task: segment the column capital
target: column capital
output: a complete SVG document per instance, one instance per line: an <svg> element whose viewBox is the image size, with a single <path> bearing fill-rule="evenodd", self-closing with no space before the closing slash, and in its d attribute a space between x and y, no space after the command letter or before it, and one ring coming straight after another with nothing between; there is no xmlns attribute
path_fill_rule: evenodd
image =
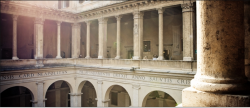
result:
<svg viewBox="0 0 250 108"><path fill-rule="evenodd" d="M132 85L132 88L138 90L141 88L140 85Z"/></svg>
<svg viewBox="0 0 250 108"><path fill-rule="evenodd" d="M72 96L80 96L84 93L68 93Z"/></svg>
<svg viewBox="0 0 250 108"><path fill-rule="evenodd" d="M44 84L44 81L40 81L36 82L37 85L42 84Z"/></svg>
<svg viewBox="0 0 250 108"><path fill-rule="evenodd" d="M132 18L136 19L143 18L144 14L144 12L138 11L134 11L133 13L134 17Z"/></svg>
<svg viewBox="0 0 250 108"><path fill-rule="evenodd" d="M89 25L92 23L92 20L89 20L85 21L86 24Z"/></svg>
<svg viewBox="0 0 250 108"><path fill-rule="evenodd" d="M79 23L72 23L71 26L74 27L78 27L82 25Z"/></svg>
<svg viewBox="0 0 250 108"><path fill-rule="evenodd" d="M60 26L62 22L63 21L56 21L57 25Z"/></svg>
<svg viewBox="0 0 250 108"><path fill-rule="evenodd" d="M194 11L195 5L194 7L193 3L184 3L186 4L181 4L182 10L182 12L190 12Z"/></svg>
<svg viewBox="0 0 250 108"><path fill-rule="evenodd" d="M103 81L97 81L97 84L103 84Z"/></svg>
<svg viewBox="0 0 250 108"><path fill-rule="evenodd" d="M34 21L35 24L44 24L45 19L41 18L35 18Z"/></svg>
<svg viewBox="0 0 250 108"><path fill-rule="evenodd" d="M13 21L17 21L18 17L18 15L12 15Z"/></svg>
<svg viewBox="0 0 250 108"><path fill-rule="evenodd" d="M99 24L106 23L107 23L108 19L109 18L99 18L98 20Z"/></svg>
<svg viewBox="0 0 250 108"><path fill-rule="evenodd" d="M119 21L120 21L122 17L122 15L117 15L115 16L118 22Z"/></svg>
<svg viewBox="0 0 250 108"><path fill-rule="evenodd" d="M162 7L160 8L156 8L156 9L158 12L158 14L163 14L163 13L165 10L166 9Z"/></svg>

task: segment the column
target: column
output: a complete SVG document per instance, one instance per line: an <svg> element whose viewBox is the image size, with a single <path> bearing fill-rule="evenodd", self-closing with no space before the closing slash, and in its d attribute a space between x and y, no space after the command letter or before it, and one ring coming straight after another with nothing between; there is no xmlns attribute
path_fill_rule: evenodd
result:
<svg viewBox="0 0 250 108"><path fill-rule="evenodd" d="M159 55L157 59L160 60L164 60L163 51L163 14L164 10L165 9L161 8L156 9L158 10L159 18Z"/></svg>
<svg viewBox="0 0 250 108"><path fill-rule="evenodd" d="M38 82L36 83L37 85L37 99L38 97L37 102L37 106L40 107L45 107L45 105L44 100L46 100L42 97L44 97L43 89L44 90L43 86L44 82Z"/></svg>
<svg viewBox="0 0 250 108"><path fill-rule="evenodd" d="M99 25L99 35L98 33L99 39L98 38L99 42L99 48L98 55L98 59L102 59L107 57L107 23L108 19L106 18L100 18L98 19Z"/></svg>
<svg viewBox="0 0 250 108"><path fill-rule="evenodd" d="M193 51L194 47L193 47L194 45L193 41L195 34L194 35L195 26L195 15L194 10L195 6L193 6L193 3L186 3L181 5L183 14L183 61L192 61L194 57L194 49Z"/></svg>
<svg viewBox="0 0 250 108"><path fill-rule="evenodd" d="M12 59L15 60L19 59L17 56L17 21L18 15L13 15L13 47L12 45L13 49L13 54Z"/></svg>
<svg viewBox="0 0 250 108"><path fill-rule="evenodd" d="M139 107L140 106L139 103L139 91L141 87L139 86L141 85L133 85L132 88L133 88L133 92L131 104L132 107Z"/></svg>
<svg viewBox="0 0 250 108"><path fill-rule="evenodd" d="M57 54L56 58L62 58L61 55L61 30L60 32L61 28L61 24L62 22L61 21L57 21Z"/></svg>
<svg viewBox="0 0 250 108"><path fill-rule="evenodd" d="M143 49L143 17L144 13L143 12L135 11L134 13L133 11L134 19L134 25L133 32L134 30L133 35L134 35L133 38L133 42L134 40L133 44L134 54L133 59L139 60L137 59L142 59Z"/></svg>
<svg viewBox="0 0 250 108"><path fill-rule="evenodd" d="M103 100L102 95L102 89L103 91L102 86L103 82L101 81L97 81L97 88L98 86L97 91L97 100L96 98L97 102L97 107L104 107L104 105L102 101Z"/></svg>
<svg viewBox="0 0 250 108"><path fill-rule="evenodd" d="M73 107L81 107L81 97L82 93L69 93L70 95L70 106Z"/></svg>
<svg viewBox="0 0 250 108"><path fill-rule="evenodd" d="M42 18L35 18L34 25L35 23L34 33L35 39L34 37L35 43L34 43L35 45L35 59L42 59L43 57L43 29L44 19Z"/></svg>
<svg viewBox="0 0 250 108"><path fill-rule="evenodd" d="M86 43L86 57L84 58L90 58L90 25L92 21L85 21L87 24L87 30Z"/></svg>
<svg viewBox="0 0 250 108"><path fill-rule="evenodd" d="M117 20L117 57L116 55L115 59L120 59L120 21L122 17L121 15L117 15L119 16L115 16Z"/></svg>
<svg viewBox="0 0 250 108"><path fill-rule="evenodd" d="M72 49L71 47L72 51L72 55L71 53L72 57L73 58L79 58L80 52L80 32L81 24L77 23L73 23L72 26Z"/></svg>
<svg viewBox="0 0 250 108"><path fill-rule="evenodd" d="M194 78L191 82L191 87L187 88L182 91L182 105L185 107L212 107L210 106L217 107L217 106L224 107L245 107L250 106L250 97L248 92L250 91L250 86L245 75L244 68L244 24L243 26L244 18L244 1L222 1L197 1L197 29L197 36L197 47L198 51L197 56L197 72Z"/></svg>

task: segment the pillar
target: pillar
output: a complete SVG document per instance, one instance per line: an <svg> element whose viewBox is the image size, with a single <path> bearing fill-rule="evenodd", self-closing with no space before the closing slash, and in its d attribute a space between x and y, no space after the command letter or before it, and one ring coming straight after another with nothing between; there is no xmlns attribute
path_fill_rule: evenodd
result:
<svg viewBox="0 0 250 108"><path fill-rule="evenodd" d="M99 25L99 32L98 36L99 40L98 38L99 42L99 48L98 55L98 59L102 59L107 57L107 23L108 19L106 18L100 18L98 19Z"/></svg>
<svg viewBox="0 0 250 108"><path fill-rule="evenodd" d="M116 59L120 59L121 58L120 55L120 42L121 44L120 38L120 34L121 36L120 31L120 21L122 17L121 15L117 15L119 16L115 16L117 20L117 54L115 58Z"/></svg>
<svg viewBox="0 0 250 108"><path fill-rule="evenodd" d="M194 35L195 31L194 33L195 27L195 17L194 8L193 3L186 3L181 5L183 14L182 17L183 15L183 60L186 61L192 61L194 57L194 42L193 42L195 34Z"/></svg>
<svg viewBox="0 0 250 108"><path fill-rule="evenodd" d="M250 86L247 82L247 79L244 72L244 27L243 23L244 19L244 6L243 1L222 1L197 1L197 29L197 36L197 47L198 51L197 56L197 72L194 78L191 82L191 87L187 88L182 91L182 105L185 107L218 107L245 107L250 106L250 96L245 94L248 94Z"/></svg>
<svg viewBox="0 0 250 108"><path fill-rule="evenodd" d="M139 60L137 59L142 59L143 49L143 17L144 13L139 11L134 11L136 12L133 12L134 17L134 21L133 36L133 42L134 40L133 44L134 54L133 59Z"/></svg>
<svg viewBox="0 0 250 108"><path fill-rule="evenodd" d="M42 18L35 18L34 24L35 26L34 31L35 49L34 47L35 51L35 59L42 59L43 57L43 31L44 19Z"/></svg>
<svg viewBox="0 0 250 108"><path fill-rule="evenodd" d="M85 21L87 24L87 30L86 43L86 57L84 58L90 58L90 27L91 21Z"/></svg>
<svg viewBox="0 0 250 108"><path fill-rule="evenodd" d="M102 101L103 100L102 96L102 92L103 88L102 90L103 82L101 81L97 81L97 88L98 86L97 91L97 100L96 98L97 102L97 107L104 107L104 105Z"/></svg>
<svg viewBox="0 0 250 108"><path fill-rule="evenodd" d="M73 107L81 107L81 97L82 93L69 93L70 95L70 106Z"/></svg>
<svg viewBox="0 0 250 108"><path fill-rule="evenodd" d="M164 10L165 9L161 8L156 9L158 10L159 18L159 55L157 59L160 60L164 60L163 51L163 14Z"/></svg>
<svg viewBox="0 0 250 108"><path fill-rule="evenodd" d="M57 54L56 58L62 58L61 55L61 30L60 32L61 28L61 24L62 22L61 21L57 21Z"/></svg>
<svg viewBox="0 0 250 108"><path fill-rule="evenodd" d="M139 103L139 91L141 87L139 86L141 85L133 85L132 88L133 88L133 92L131 106L134 107L139 107L140 106Z"/></svg>
<svg viewBox="0 0 250 108"><path fill-rule="evenodd" d="M17 21L18 15L13 15L13 47L12 45L13 49L12 48L13 52L12 55L13 53L12 58L14 60L20 59L17 57Z"/></svg>
<svg viewBox="0 0 250 108"><path fill-rule="evenodd" d="M36 83L37 85L37 99L38 97L37 102L37 106L40 107L45 107L44 99L45 101L44 96L43 90L44 90L43 86L44 82L38 82Z"/></svg>
<svg viewBox="0 0 250 108"><path fill-rule="evenodd" d="M80 52L80 32L81 24L77 23L73 23L72 26L72 49L71 47L72 51L71 50L72 53L72 58L79 58Z"/></svg>

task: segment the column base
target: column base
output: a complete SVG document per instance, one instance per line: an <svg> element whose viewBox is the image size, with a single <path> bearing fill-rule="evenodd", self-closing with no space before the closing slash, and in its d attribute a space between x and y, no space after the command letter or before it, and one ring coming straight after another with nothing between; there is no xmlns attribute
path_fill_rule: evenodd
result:
<svg viewBox="0 0 250 108"><path fill-rule="evenodd" d="M104 57L102 56L98 56L98 59L104 59Z"/></svg>
<svg viewBox="0 0 250 108"><path fill-rule="evenodd" d="M192 61L194 59L191 57L183 57L183 61Z"/></svg>
<svg viewBox="0 0 250 108"><path fill-rule="evenodd" d="M92 58L89 56L84 57L87 59L88 59Z"/></svg>
<svg viewBox="0 0 250 108"><path fill-rule="evenodd" d="M133 56L134 61L135 60L139 60L141 58L138 56Z"/></svg>
<svg viewBox="0 0 250 108"><path fill-rule="evenodd" d="M159 60L164 60L164 57L162 56L160 56L156 59Z"/></svg>
<svg viewBox="0 0 250 108"><path fill-rule="evenodd" d="M61 59L63 57L59 56L56 56L57 59Z"/></svg>
<svg viewBox="0 0 250 108"><path fill-rule="evenodd" d="M226 94L214 93L199 91L191 87L189 87L182 90L182 106L185 107L249 107L250 105L250 95L240 95Z"/></svg>
<svg viewBox="0 0 250 108"><path fill-rule="evenodd" d="M20 58L16 57L12 57L12 60L18 60Z"/></svg>
<svg viewBox="0 0 250 108"><path fill-rule="evenodd" d="M116 56L115 59L120 59L120 56Z"/></svg>

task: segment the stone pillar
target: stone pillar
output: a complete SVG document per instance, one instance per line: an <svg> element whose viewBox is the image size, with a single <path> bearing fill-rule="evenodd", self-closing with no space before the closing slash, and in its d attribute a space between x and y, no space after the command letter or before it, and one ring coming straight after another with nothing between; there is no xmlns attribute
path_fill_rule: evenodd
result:
<svg viewBox="0 0 250 108"><path fill-rule="evenodd" d="M103 82L101 81L97 81L97 88L98 86L97 91L97 100L96 98L97 102L97 107L104 107L104 105L102 101L103 100L102 95L102 89L103 91L102 86Z"/></svg>
<svg viewBox="0 0 250 108"><path fill-rule="evenodd" d="M134 37L133 35L133 40L134 54L133 59L142 59L143 49L143 17L144 13L143 12L135 11L134 13L133 11L134 19L134 24L133 33Z"/></svg>
<svg viewBox="0 0 250 108"><path fill-rule="evenodd" d="M160 60L164 60L163 51L163 14L164 10L165 9L161 8L156 9L158 10L159 18L159 55L157 59Z"/></svg>
<svg viewBox="0 0 250 108"><path fill-rule="evenodd" d="M42 59L43 57L43 29L44 19L42 18L35 18L34 25L35 23L34 33L35 39L34 37L35 43L34 43L35 45L35 59Z"/></svg>
<svg viewBox="0 0 250 108"><path fill-rule="evenodd" d="M214 107L218 106L223 107L245 107L250 106L250 96L245 94L250 91L250 86L247 82L247 79L244 72L244 27L243 23L244 11L244 6L243 1L222 1L197 1L197 28L199 28L197 32L198 37L197 40L198 43L197 46L198 51L197 56L197 72L194 78L191 82L191 87L187 88L182 91L182 105L185 107L209 107L213 106Z"/></svg>
<svg viewBox="0 0 250 108"><path fill-rule="evenodd" d="M81 97L82 93L69 93L70 95L70 106L73 107L81 107Z"/></svg>
<svg viewBox="0 0 250 108"><path fill-rule="evenodd" d="M139 86L141 85L133 85L132 89L133 87L133 92L131 106L134 107L139 107L140 106L139 103L139 91L141 87Z"/></svg>
<svg viewBox="0 0 250 108"><path fill-rule="evenodd" d="M39 107L37 105L37 101L30 100L31 104L32 102L32 107Z"/></svg>
<svg viewBox="0 0 250 108"><path fill-rule="evenodd" d="M56 58L62 58L61 55L61 30L60 32L61 28L61 24L62 22L61 21L57 21L57 54Z"/></svg>
<svg viewBox="0 0 250 108"><path fill-rule="evenodd" d="M38 96L36 97L38 98L37 101L37 107L45 107L44 99L45 101L44 96L43 90L44 90L43 86L44 82L38 82L36 83L37 85L37 91L38 89L37 94Z"/></svg>
<svg viewBox="0 0 250 108"><path fill-rule="evenodd" d="M99 25L99 35L98 33L99 39L98 38L99 42L99 48L98 55L98 59L102 59L107 57L107 23L108 19L106 18L100 18L98 19Z"/></svg>
<svg viewBox="0 0 250 108"><path fill-rule="evenodd" d="M195 17L194 8L193 3L186 3L181 5L183 14L183 60L186 61L192 61L194 57L194 42L193 42L195 34L194 35L195 31L194 33L195 27Z"/></svg>
<svg viewBox="0 0 250 108"><path fill-rule="evenodd" d="M86 21L87 25L87 30L86 43L86 57L84 58L90 58L90 25L92 21Z"/></svg>
<svg viewBox="0 0 250 108"><path fill-rule="evenodd" d="M115 58L116 59L120 59L120 42L121 44L120 38L120 34L121 36L120 31L120 21L122 17L121 15L117 15L119 16L115 16L117 20L117 54Z"/></svg>
<svg viewBox="0 0 250 108"><path fill-rule="evenodd" d="M11 50L13 50L13 54L12 59L15 60L19 59L17 56L17 21L18 15L13 15L13 47L12 45L13 49Z"/></svg>
<svg viewBox="0 0 250 108"><path fill-rule="evenodd" d="M72 51L72 55L71 53L72 57L73 58L79 58L80 52L80 32L81 24L77 23L73 23L72 26L72 49L71 47Z"/></svg>

